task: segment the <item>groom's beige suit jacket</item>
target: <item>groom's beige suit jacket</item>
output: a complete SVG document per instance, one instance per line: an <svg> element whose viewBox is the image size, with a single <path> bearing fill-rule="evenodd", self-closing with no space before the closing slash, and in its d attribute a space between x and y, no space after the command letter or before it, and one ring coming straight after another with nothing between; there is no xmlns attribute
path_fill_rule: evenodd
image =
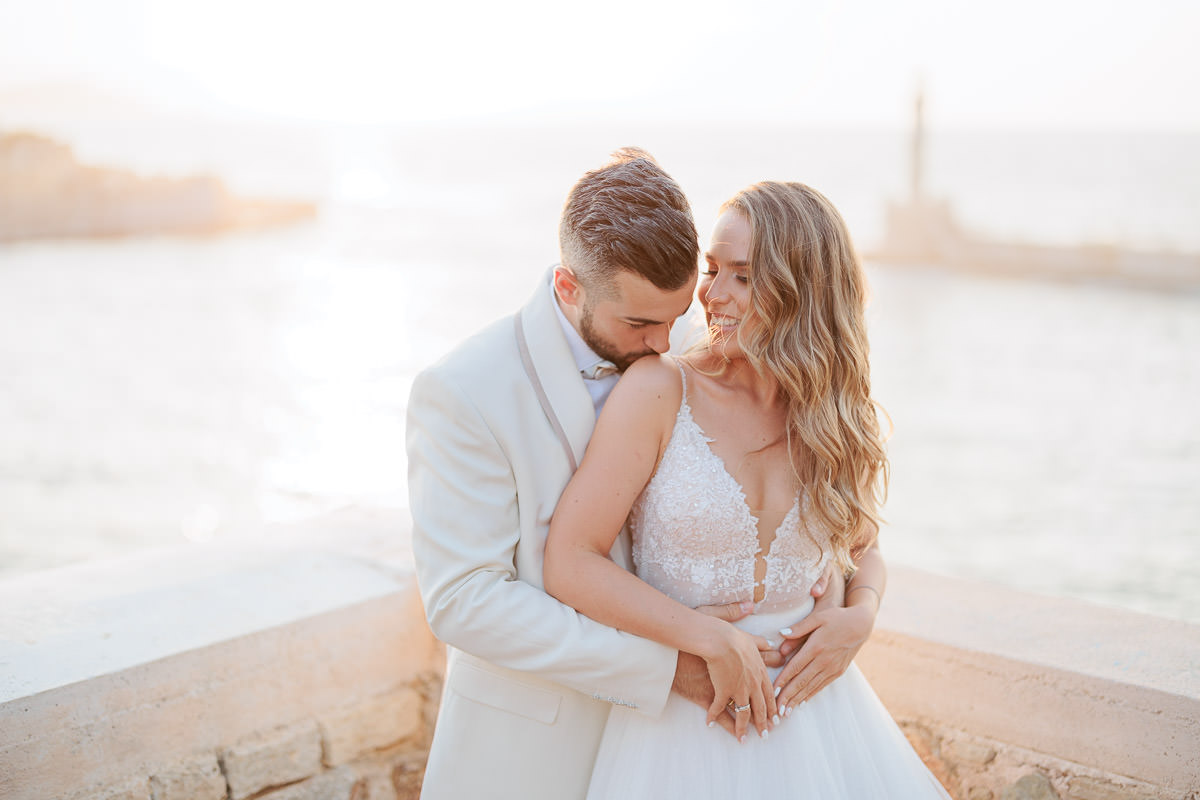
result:
<svg viewBox="0 0 1200 800"><path fill-rule="evenodd" d="M582 456L594 425L594 408L563 333L547 278L516 316L504 318L471 338L416 378L410 398L407 425L410 500L417 576L428 620L435 635L450 646L446 682L422 794L425 800L478 797L565 800L584 797L605 721L614 702L656 716L667 700L675 668L677 651L596 623L543 593L543 547L556 502ZM626 569L631 567L626 533L612 554Z"/></svg>

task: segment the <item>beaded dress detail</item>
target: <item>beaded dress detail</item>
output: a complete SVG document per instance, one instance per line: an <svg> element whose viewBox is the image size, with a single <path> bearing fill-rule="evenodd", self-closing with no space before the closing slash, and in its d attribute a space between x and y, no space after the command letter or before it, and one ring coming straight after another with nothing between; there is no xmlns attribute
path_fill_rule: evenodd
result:
<svg viewBox="0 0 1200 800"><path fill-rule="evenodd" d="M755 586L755 561L760 552L758 521L752 514L742 489L709 445L710 440L695 421L687 401L687 385L684 373L683 397L674 428L657 471L632 509L633 557L638 576L664 593L689 606L753 600ZM793 608L804 603L831 557L826 535L801 525L801 501L799 497L778 527L766 557L765 592L758 608L761 613Z"/></svg>
<svg viewBox="0 0 1200 800"><path fill-rule="evenodd" d="M854 664L846 672L776 726L766 741L752 734L744 745L720 728L706 728L705 710L673 693L657 718L618 705L612 708L589 786L588 800L661 797L685 800L723 800L736 797L926 800L949 797L921 762ZM757 521L748 508L744 492L709 445L710 440L692 417L687 400L687 374L681 364L683 395L672 434L656 472L631 511L635 568L642 579L689 607L752 599L755 591L755 562L760 550ZM813 609L810 590L830 559L828 539L802 524L803 494L779 524L767 555L762 598L753 614L736 624L754 634L778 639L779 628L798 623Z"/></svg>

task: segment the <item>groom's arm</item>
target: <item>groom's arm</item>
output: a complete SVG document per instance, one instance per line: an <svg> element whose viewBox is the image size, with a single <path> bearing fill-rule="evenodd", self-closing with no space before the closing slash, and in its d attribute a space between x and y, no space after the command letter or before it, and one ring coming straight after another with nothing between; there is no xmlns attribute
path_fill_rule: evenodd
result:
<svg viewBox="0 0 1200 800"><path fill-rule="evenodd" d="M676 668L677 650L598 624L516 577L515 559L521 533L516 480L512 464L478 408L450 376L433 369L418 376L410 396L407 429L410 505L413 518L413 549L418 580L430 626L438 639L497 665L537 675L595 697L658 714L668 696Z"/></svg>

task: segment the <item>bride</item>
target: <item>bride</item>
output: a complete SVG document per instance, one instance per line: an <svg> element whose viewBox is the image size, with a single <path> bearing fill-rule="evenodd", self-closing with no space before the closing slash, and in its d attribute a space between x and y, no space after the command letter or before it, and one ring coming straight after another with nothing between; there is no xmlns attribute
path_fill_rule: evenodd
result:
<svg viewBox="0 0 1200 800"><path fill-rule="evenodd" d="M615 707L610 715L589 788L589 798L781 796L811 798L946 798L855 666L798 706L793 673L766 669L758 652L797 632L783 629L812 610L811 587L831 560L850 570L876 540L887 465L875 405L870 396L863 275L843 220L826 198L803 184L766 182L745 189L725 204L714 230L698 292L710 330L707 343L682 358L645 357L627 370L603 409L584 460L559 501L546 546L544 572L546 591L598 621L705 658L716 694L708 712L674 694L657 719ZM847 585L847 613L875 614L882 580L860 573ZM637 577L609 561L608 554L628 515L633 533ZM734 625L693 610L698 605L753 601L756 612ZM722 713L734 716L736 737L710 729ZM751 724L759 731L760 741L746 741Z"/></svg>

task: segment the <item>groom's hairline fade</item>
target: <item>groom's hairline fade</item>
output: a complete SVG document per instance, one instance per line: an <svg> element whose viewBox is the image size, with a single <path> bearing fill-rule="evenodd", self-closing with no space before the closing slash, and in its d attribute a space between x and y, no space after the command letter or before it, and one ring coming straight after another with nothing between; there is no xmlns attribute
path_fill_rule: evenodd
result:
<svg viewBox="0 0 1200 800"><path fill-rule="evenodd" d="M679 289L695 276L700 252L696 228L689 203L678 184L658 164L648 152L638 147L625 147L614 152L606 164L585 174L571 189L561 215L559 231L561 261L596 298L615 295L615 275L622 270L635 273L665 292Z"/></svg>

